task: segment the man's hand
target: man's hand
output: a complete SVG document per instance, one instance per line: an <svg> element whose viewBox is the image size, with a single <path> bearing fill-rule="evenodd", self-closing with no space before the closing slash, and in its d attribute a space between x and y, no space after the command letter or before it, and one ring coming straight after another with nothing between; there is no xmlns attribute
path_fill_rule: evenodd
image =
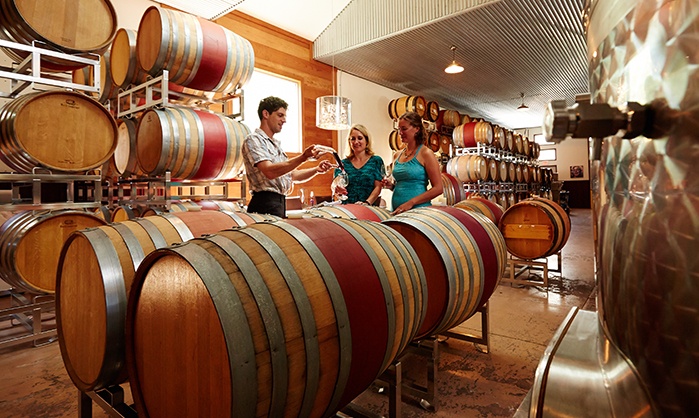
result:
<svg viewBox="0 0 699 418"><path fill-rule="evenodd" d="M319 174L323 174L334 167L334 165L330 163L330 162L326 160L322 160L318 165L316 168L316 172Z"/></svg>

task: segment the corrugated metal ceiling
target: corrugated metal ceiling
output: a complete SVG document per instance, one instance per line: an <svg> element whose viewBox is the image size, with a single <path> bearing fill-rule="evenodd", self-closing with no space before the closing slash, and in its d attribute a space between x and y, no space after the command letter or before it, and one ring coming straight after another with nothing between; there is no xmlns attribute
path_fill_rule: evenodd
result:
<svg viewBox="0 0 699 418"><path fill-rule="evenodd" d="M381 2L370 0L353 0L315 41L315 58L345 72L408 95L422 95L428 100L435 100L444 108L455 109L512 129L540 126L546 105L552 100L565 99L572 104L576 95L588 92L586 49L581 17L584 0L446 0L388 0ZM457 46L456 61L465 67L465 71L455 75L445 74L443 69L452 59L451 44ZM522 102L520 92L525 94L524 102L530 109L524 112L515 110Z"/></svg>

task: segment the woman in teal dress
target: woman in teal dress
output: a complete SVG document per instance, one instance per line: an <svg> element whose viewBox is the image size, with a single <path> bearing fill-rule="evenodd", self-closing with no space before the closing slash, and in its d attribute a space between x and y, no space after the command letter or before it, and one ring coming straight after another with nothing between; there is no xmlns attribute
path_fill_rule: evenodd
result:
<svg viewBox="0 0 699 418"><path fill-rule="evenodd" d="M368 131L363 125L356 124L351 127L348 138L349 152L347 157L342 160L348 179L348 185L344 187L337 187L334 193L347 196L343 204L352 203L372 205L378 205L380 199L379 195L382 188L382 170L384 163L381 157L375 154L371 149ZM335 178L342 172L338 167L334 174Z"/></svg>
<svg viewBox="0 0 699 418"><path fill-rule="evenodd" d="M415 112L408 112L399 117L399 135L406 147L394 156L393 171L394 183L384 179L383 185L393 189L392 204L393 214L398 214L416 207L429 206L432 199L442 194L443 190L439 165L434 153L427 147L423 146L427 136L424 129L420 115ZM428 181L432 187L427 189Z"/></svg>

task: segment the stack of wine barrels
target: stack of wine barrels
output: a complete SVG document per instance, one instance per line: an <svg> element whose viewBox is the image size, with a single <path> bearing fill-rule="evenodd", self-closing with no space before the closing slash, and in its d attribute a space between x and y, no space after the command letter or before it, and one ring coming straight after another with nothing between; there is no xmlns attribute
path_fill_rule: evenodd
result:
<svg viewBox="0 0 699 418"><path fill-rule="evenodd" d="M57 304L61 352L72 381L82 390L92 390L129 380L139 416L217 416L234 414L238 416L330 416L361 393L398 357L411 341L443 332L468 319L489 299L504 270L506 254L503 236L486 216L452 207L418 208L379 222L353 219L315 218L256 223L199 238L190 239L233 224L229 213L213 212L226 220L213 222L206 212L187 212L151 217L74 232L63 247L58 273ZM208 387L206 391L181 391L182 384Z"/></svg>
<svg viewBox="0 0 699 418"><path fill-rule="evenodd" d="M474 182L488 179L488 166L485 157L477 154L464 154L451 158L446 165L446 172L464 182Z"/></svg>
<svg viewBox="0 0 699 418"><path fill-rule="evenodd" d="M388 115L393 119L399 119L405 112L417 112L422 118L426 118L427 112L427 102L423 96L404 96L399 98L391 100L388 105ZM434 110L430 109L430 116Z"/></svg>

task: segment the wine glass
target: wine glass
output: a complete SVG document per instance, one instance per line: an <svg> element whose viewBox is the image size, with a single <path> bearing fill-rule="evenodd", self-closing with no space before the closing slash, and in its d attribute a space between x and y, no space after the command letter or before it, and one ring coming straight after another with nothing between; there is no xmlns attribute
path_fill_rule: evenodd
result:
<svg viewBox="0 0 699 418"><path fill-rule="evenodd" d="M381 174L383 180L388 182L392 184L396 181L395 180L392 174L392 164L387 166L382 165L380 169Z"/></svg>
<svg viewBox="0 0 699 418"><path fill-rule="evenodd" d="M331 184L333 195L335 194L335 191L338 186L346 189L349 184L349 179L347 173L343 171L336 176L333 180L332 184ZM343 201L349 198L346 194L339 195L339 199Z"/></svg>

